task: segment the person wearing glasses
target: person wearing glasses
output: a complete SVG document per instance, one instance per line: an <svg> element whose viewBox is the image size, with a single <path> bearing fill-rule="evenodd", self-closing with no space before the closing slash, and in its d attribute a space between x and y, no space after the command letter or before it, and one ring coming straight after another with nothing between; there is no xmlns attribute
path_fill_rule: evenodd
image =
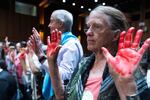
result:
<svg viewBox="0 0 150 100"><path fill-rule="evenodd" d="M87 49L93 52L89 57L86 57L81 60L73 74L71 79L66 87L67 88L62 87L61 82L61 78L59 75L58 67L54 61L58 51L59 45L55 45L55 49L51 49L53 44L58 44L57 40L55 41L50 41L48 37L48 47L47 54L49 66L50 74L54 77L51 77L52 84L54 89L55 95L56 100L65 100L63 99L72 100L150 100L150 92L146 92L147 94L144 92L149 90L146 83L145 76L141 73L139 64L145 51L146 51L150 44L150 37L145 41L141 48L139 48L140 41L143 31L140 29L137 30L132 42L132 35L135 30L134 26L128 29L128 24L126 18L122 12L112 7L106 6L99 6L90 12L90 13L86 22L88 28L86 32L87 40ZM54 38L60 39L55 36Z"/></svg>

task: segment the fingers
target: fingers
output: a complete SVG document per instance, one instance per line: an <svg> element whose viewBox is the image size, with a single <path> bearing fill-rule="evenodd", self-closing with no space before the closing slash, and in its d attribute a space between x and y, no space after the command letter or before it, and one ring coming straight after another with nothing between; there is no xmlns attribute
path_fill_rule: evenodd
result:
<svg viewBox="0 0 150 100"><path fill-rule="evenodd" d="M144 43L140 49L138 51L139 54L143 55L146 50L147 50L150 45L150 38L148 38L148 39L144 41Z"/></svg>
<svg viewBox="0 0 150 100"><path fill-rule="evenodd" d="M33 27L32 29L33 35L34 38L36 42L42 41L41 40L40 36L37 30Z"/></svg>
<svg viewBox="0 0 150 100"><path fill-rule="evenodd" d="M51 36L51 42L55 42L59 44L61 40L61 36L62 32L57 30L58 29L56 29L52 31Z"/></svg>
<svg viewBox="0 0 150 100"><path fill-rule="evenodd" d="M31 47L31 44L29 39L27 42L27 48L30 49L31 49L32 45Z"/></svg>
<svg viewBox="0 0 150 100"><path fill-rule="evenodd" d="M33 36L31 35L29 38L32 49L35 50L35 40Z"/></svg>
<svg viewBox="0 0 150 100"><path fill-rule="evenodd" d="M113 57L105 47L100 48L102 49L104 55L107 60L110 59L114 58Z"/></svg>
<svg viewBox="0 0 150 100"><path fill-rule="evenodd" d="M37 30L33 27L33 30L32 28L33 35L31 35L32 41L30 42L33 42L34 46L33 45L34 49L33 49L36 53L37 54L43 53L42 46L42 41L39 34Z"/></svg>
<svg viewBox="0 0 150 100"><path fill-rule="evenodd" d="M27 47L30 53L32 50L34 50L33 44L32 44L30 40L27 42Z"/></svg>
<svg viewBox="0 0 150 100"><path fill-rule="evenodd" d="M19 57L20 60L25 60L25 53L21 53Z"/></svg>
<svg viewBox="0 0 150 100"><path fill-rule="evenodd" d="M121 32L119 41L118 50L122 49L124 46L124 40L126 32L124 31L122 32Z"/></svg>
<svg viewBox="0 0 150 100"><path fill-rule="evenodd" d="M125 48L127 48L131 47L132 41L132 33L133 33L135 29L136 28L133 27L129 28L125 38L124 45Z"/></svg>
<svg viewBox="0 0 150 100"><path fill-rule="evenodd" d="M140 43L143 31L144 30L139 29L136 33L133 44L132 44L131 48L136 50L136 47L137 49Z"/></svg>
<svg viewBox="0 0 150 100"><path fill-rule="evenodd" d="M47 45L50 45L50 36L48 36L47 39Z"/></svg>
<svg viewBox="0 0 150 100"><path fill-rule="evenodd" d="M109 67L110 67L114 69L118 72L120 72L120 69L116 66L115 65L119 62L116 60L115 59L109 52L106 48L103 47L101 48L106 59L108 63Z"/></svg>
<svg viewBox="0 0 150 100"><path fill-rule="evenodd" d="M37 30L33 27L32 30L33 34L35 34L35 35L39 36L39 34Z"/></svg>
<svg viewBox="0 0 150 100"><path fill-rule="evenodd" d="M56 42L57 40L57 34L58 30L56 29L55 29L53 34L54 34L53 38L53 42Z"/></svg>
<svg viewBox="0 0 150 100"><path fill-rule="evenodd" d="M60 45L61 40L61 36L62 32L60 30L57 35L57 43L59 43Z"/></svg>
<svg viewBox="0 0 150 100"><path fill-rule="evenodd" d="M55 49L55 50L58 54L59 49L60 51L61 45L58 45Z"/></svg>
<svg viewBox="0 0 150 100"><path fill-rule="evenodd" d="M121 32L119 41L118 50L119 50L123 48L131 48L135 50L137 49L140 43L140 42L142 35L143 31L140 29L137 31L133 42L132 39L132 33L133 33L135 29L136 28L132 27L130 29L129 27L127 34L125 31Z"/></svg>
<svg viewBox="0 0 150 100"><path fill-rule="evenodd" d="M58 30L56 29L52 31L51 36L51 42L57 42L57 38Z"/></svg>
<svg viewBox="0 0 150 100"><path fill-rule="evenodd" d="M51 42L54 42L54 36L55 38L54 34L55 36L55 31L53 30L51 34Z"/></svg>

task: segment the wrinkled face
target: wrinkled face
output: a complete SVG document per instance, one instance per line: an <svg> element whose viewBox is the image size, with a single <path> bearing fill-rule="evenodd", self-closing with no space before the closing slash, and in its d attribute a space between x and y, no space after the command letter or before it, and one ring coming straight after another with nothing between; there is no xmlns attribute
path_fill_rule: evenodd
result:
<svg viewBox="0 0 150 100"><path fill-rule="evenodd" d="M112 42L113 37L111 31L110 25L108 23L108 18L104 13L100 14L98 14L95 12L91 12L87 21L87 26L88 28L86 32L87 40L87 49L91 51L96 52L101 51L101 47L107 47L107 44L108 46L110 42Z"/></svg>
<svg viewBox="0 0 150 100"><path fill-rule="evenodd" d="M53 15L51 15L50 22L48 26L50 28L50 32L51 34L53 30L58 29L58 31L60 27L60 23L55 19Z"/></svg>

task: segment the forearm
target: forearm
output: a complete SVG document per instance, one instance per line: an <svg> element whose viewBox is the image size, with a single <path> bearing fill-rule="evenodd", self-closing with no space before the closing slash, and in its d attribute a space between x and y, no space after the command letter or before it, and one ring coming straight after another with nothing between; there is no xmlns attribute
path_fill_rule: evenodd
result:
<svg viewBox="0 0 150 100"><path fill-rule="evenodd" d="M43 46L42 42L39 44L37 44L37 48L35 48L35 53L39 59L40 58L43 56L45 56L45 54L43 50L42 49L42 44Z"/></svg>
<svg viewBox="0 0 150 100"><path fill-rule="evenodd" d="M61 79L59 72L59 70L56 64L53 62L48 61L49 66L50 76L54 91L56 99L57 100L64 100L64 91Z"/></svg>

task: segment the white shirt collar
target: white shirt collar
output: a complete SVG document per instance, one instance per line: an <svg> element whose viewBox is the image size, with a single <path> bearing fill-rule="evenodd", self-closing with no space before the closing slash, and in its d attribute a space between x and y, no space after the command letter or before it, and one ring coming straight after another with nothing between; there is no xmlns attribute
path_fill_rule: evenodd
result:
<svg viewBox="0 0 150 100"><path fill-rule="evenodd" d="M2 72L4 70L0 68L0 72Z"/></svg>

